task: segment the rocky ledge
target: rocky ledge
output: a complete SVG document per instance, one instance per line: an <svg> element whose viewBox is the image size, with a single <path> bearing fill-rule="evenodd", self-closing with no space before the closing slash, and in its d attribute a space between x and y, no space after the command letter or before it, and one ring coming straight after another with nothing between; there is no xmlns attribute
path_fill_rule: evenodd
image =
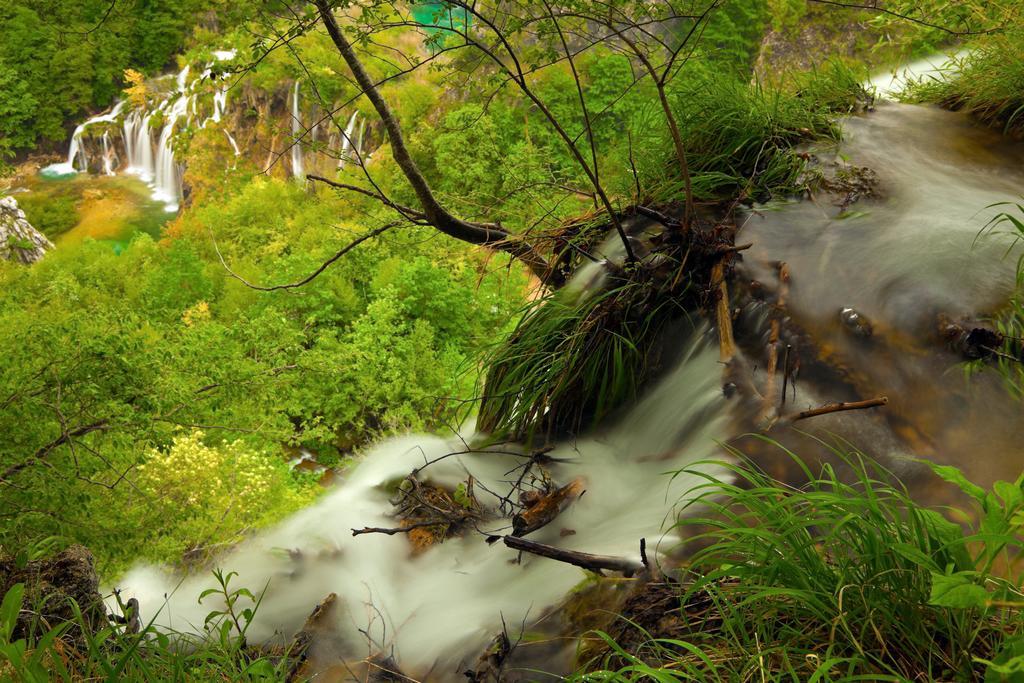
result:
<svg viewBox="0 0 1024 683"><path fill-rule="evenodd" d="M13 196L0 198L0 258L28 264L35 263L43 257L47 249L52 249L54 245L28 222L24 213Z"/></svg>

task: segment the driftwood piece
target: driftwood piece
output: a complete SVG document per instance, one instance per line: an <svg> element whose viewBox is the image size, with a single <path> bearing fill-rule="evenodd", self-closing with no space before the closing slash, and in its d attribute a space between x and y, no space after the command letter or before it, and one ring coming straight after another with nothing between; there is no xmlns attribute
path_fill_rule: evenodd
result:
<svg viewBox="0 0 1024 683"><path fill-rule="evenodd" d="M1003 334L996 330L977 325L940 318L940 333L951 350L968 360L989 359L993 357L1006 357L1000 350L1004 344L1005 338ZM1011 357L1010 360L1020 361L1020 359Z"/></svg>
<svg viewBox="0 0 1024 683"><path fill-rule="evenodd" d="M725 266L726 258L721 258L713 267L711 273L711 283L717 283L718 294L716 304L716 324L719 336L720 352L720 360L727 364L736 354L736 346L733 334L731 314L729 306L729 297L725 274Z"/></svg>
<svg viewBox="0 0 1024 683"><path fill-rule="evenodd" d="M337 601L337 594L332 592L321 603L317 605L307 618L303 626L294 637L288 650L291 663L285 680L289 683L308 680L310 674L317 674L320 663L316 662L311 647L315 641L326 636L337 638L336 628L333 623L333 614Z"/></svg>
<svg viewBox="0 0 1024 683"><path fill-rule="evenodd" d="M121 603L119 592L115 591L115 597L123 614L109 614L108 618L113 623L125 625L125 634L138 634L141 628L141 619L138 599L132 597L125 603Z"/></svg>
<svg viewBox="0 0 1024 683"><path fill-rule="evenodd" d="M504 630L494 638L478 659L474 667L463 672L467 680L473 683L486 683L490 681L498 682L502 680L502 670L506 660L513 650L513 645L506 631Z"/></svg>
<svg viewBox="0 0 1024 683"><path fill-rule="evenodd" d="M640 562L626 558L593 554L568 550L514 536L508 535L501 538L505 545L509 548L544 557L576 566L599 573L603 570L622 572L625 576L630 577L639 572L644 570L644 565Z"/></svg>
<svg viewBox="0 0 1024 683"><path fill-rule="evenodd" d="M524 536L545 526L555 519L565 507L583 493L583 480L575 479L566 485L556 488L548 493L531 496L521 496L521 501L526 505L525 509L514 516L512 520L514 536Z"/></svg>

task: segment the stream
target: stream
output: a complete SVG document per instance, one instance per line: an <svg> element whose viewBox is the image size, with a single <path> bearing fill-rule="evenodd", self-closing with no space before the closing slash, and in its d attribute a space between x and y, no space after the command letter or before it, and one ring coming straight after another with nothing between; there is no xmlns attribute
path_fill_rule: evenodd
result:
<svg viewBox="0 0 1024 683"><path fill-rule="evenodd" d="M844 371L841 381L800 381L792 405L799 409L831 401L886 395L891 401L885 409L837 414L807 421L807 433L772 434L807 457L822 446L815 439L846 439L904 477L912 492L927 503L947 500L909 455L956 464L981 485L1018 476L1024 463L1020 441L1021 407L1010 399L992 372L966 380L959 359L934 339L938 315L975 317L996 311L1012 290L1014 260L1000 239L975 239L995 210L988 205L1016 199L1024 185L1024 149L958 114L934 108L883 103L872 113L846 120L840 148L815 150L821 160L870 167L878 174L878 194L841 209L825 200L797 201L756 208L745 218L737 241L755 245L744 255L741 277L773 283L776 261L785 260L791 271L789 313L816 341L819 353ZM314 607L333 591L339 596L334 631L314 641L314 657L325 661L358 660L378 652L388 654L404 673L419 680L457 680L503 625L516 636L585 579L581 570L543 557L522 556L500 544L484 543L485 533L504 533L502 521L413 555L405 535L352 534L352 528L396 526L389 500L396 484L413 469L439 458L421 476L451 489L472 475L482 504L493 504L515 478L524 456L509 445L467 453L473 430L467 426L463 436L408 435L373 447L319 502L220 558L222 568L239 572L232 584L265 591L249 640L287 643ZM682 351L676 365L616 425L552 449L549 472L560 484L580 476L587 491L551 524L529 536L532 540L591 553L638 557L638 540L646 537L652 557L680 544L672 530L673 510L699 480L695 473L671 474L707 459L727 457L722 445L747 431L721 393L722 373L714 340L705 329L676 344ZM138 597L143 618L168 629L199 633L213 602L197 603L199 592L213 585L210 576L177 577L156 566L139 566L119 581L123 599ZM871 336L853 335L839 313L849 307L871 322Z"/></svg>

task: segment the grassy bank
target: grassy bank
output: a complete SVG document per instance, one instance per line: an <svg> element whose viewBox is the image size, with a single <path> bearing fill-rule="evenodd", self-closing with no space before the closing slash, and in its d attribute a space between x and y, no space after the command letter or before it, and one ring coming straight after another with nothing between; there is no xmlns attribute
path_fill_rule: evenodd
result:
<svg viewBox="0 0 1024 683"><path fill-rule="evenodd" d="M1007 134L1017 137L1024 135L1024 33L1015 19L1007 24L1005 29L985 36L967 44L968 52L950 62L948 72L940 78L926 80L909 88L903 97L908 101L934 103L951 109L964 111L988 125L1000 128Z"/></svg>
<svg viewBox="0 0 1024 683"><path fill-rule="evenodd" d="M734 467L735 483L710 478L692 505L695 516L682 522L684 535L699 548L680 575L642 585L627 602L622 615L604 631L590 634L589 652L599 651L574 678L579 681L694 680L710 681L1015 680L1024 670L1024 600L1018 556L1024 519L1024 477L1014 482L997 482L989 492L969 483L955 468L932 466L936 475L962 491L971 502L970 510L934 510L918 507L895 479L854 452L844 455L850 474L841 476L831 468L805 473L810 483L795 489L767 478L751 466Z"/></svg>

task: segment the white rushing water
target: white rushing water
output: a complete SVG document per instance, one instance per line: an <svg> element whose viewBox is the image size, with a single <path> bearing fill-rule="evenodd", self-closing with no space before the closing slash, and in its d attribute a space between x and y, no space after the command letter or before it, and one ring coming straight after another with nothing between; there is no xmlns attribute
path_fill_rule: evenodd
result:
<svg viewBox="0 0 1024 683"><path fill-rule="evenodd" d="M109 131L105 131L102 138L103 152L102 165L103 163L103 171L105 175L110 176L114 175L113 167L112 150Z"/></svg>
<svg viewBox="0 0 1024 683"><path fill-rule="evenodd" d="M92 117L76 127L73 132L66 162L53 164L41 170L44 174L53 175L67 175L88 170L89 161L82 143L82 135L88 127L96 124L113 122L119 115L125 105L125 101L118 101L110 112Z"/></svg>
<svg viewBox="0 0 1024 683"><path fill-rule="evenodd" d="M954 54L937 54L928 56L900 66L894 69L877 74L870 79L866 85L874 89L877 96L881 99L893 99L910 84L924 82L930 80L941 80L956 72L959 68L959 64L969 52L965 50Z"/></svg>
<svg viewBox="0 0 1024 683"><path fill-rule="evenodd" d="M292 133L293 137L291 149L291 153L292 175L296 178L302 180L304 176L303 153L303 148L301 142L301 136L303 133L300 104L300 82L296 79L293 90L291 111L292 123Z"/></svg>
<svg viewBox="0 0 1024 683"><path fill-rule="evenodd" d="M392 653L400 669L413 677L432 670L435 678L458 680L460 664L470 664L506 622L514 629L558 602L586 576L580 569L552 560L524 555L520 564L513 563L517 554L500 544L488 545L481 534L471 532L412 557L406 537L371 534L352 537L351 528L396 526L387 489L426 461L467 448L461 440L415 434L390 440L374 447L348 476L316 504L219 559L221 568L238 572L237 585L266 590L250 636L261 641L287 641L326 594L337 592L341 607L336 616L341 639L322 643L319 658L360 660L369 648ZM728 430L716 351L693 339L684 358L617 426L586 439L560 444L549 454L560 461L548 469L560 485L581 476L587 491L548 526L530 535L530 539L574 550L638 558L638 540L647 538L652 556L673 519L672 509L699 480L693 474L666 474L718 454L716 443ZM151 565L136 568L118 582L123 598L138 597L142 615L165 628L198 633L212 604L199 605L196 597L213 583L208 575L180 580ZM487 491L506 493L524 458L502 453L477 453L453 456L429 466L420 478L453 488L472 474L478 499L486 506L497 502ZM509 520L498 520L486 526L487 532L505 527ZM677 542L669 535L660 542L670 547Z"/></svg>
<svg viewBox="0 0 1024 683"><path fill-rule="evenodd" d="M354 147L358 152L361 143L353 138L355 131L355 127L358 117L358 110L351 116L344 132L343 138L341 142L341 150L338 159L338 169L343 169L348 161L350 161L350 153Z"/></svg>
<svg viewBox="0 0 1024 683"><path fill-rule="evenodd" d="M1001 209L991 205L1016 200L1024 186L1024 147L972 122L966 115L927 106L883 103L870 115L850 118L843 125L844 140L838 150L819 150L822 161L872 169L878 176L877 197L862 199L845 210L826 201L795 201L758 210L747 219L738 239L755 243L745 259L766 282L771 282L770 266L758 267L785 258L793 275L790 306L821 319L833 318L841 308L852 307L871 319L908 333L919 333L933 323L937 311L955 317L993 311L1005 301L1014 284L1014 260L1003 258L1007 245L1002 240L978 239L979 233Z"/></svg>

